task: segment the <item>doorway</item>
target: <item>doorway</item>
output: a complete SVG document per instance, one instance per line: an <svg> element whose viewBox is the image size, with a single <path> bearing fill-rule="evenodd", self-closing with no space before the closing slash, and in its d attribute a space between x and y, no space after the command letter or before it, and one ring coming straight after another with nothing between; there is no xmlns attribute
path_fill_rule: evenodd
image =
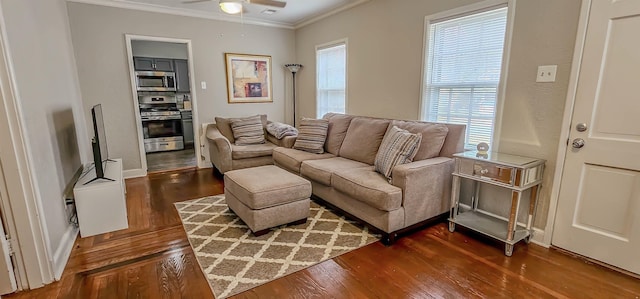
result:
<svg viewBox="0 0 640 299"><path fill-rule="evenodd" d="M187 168L198 167L199 146L194 119L196 119L195 90L193 82L193 61L190 41L174 39L126 35L133 90L134 105L140 145L140 155L143 169L148 173L168 171Z"/></svg>

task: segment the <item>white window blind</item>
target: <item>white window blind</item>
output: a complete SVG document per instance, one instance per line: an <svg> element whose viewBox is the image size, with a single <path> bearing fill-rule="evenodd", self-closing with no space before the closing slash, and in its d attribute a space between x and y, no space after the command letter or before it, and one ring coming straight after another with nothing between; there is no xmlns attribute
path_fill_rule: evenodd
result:
<svg viewBox="0 0 640 299"><path fill-rule="evenodd" d="M346 85L346 43L340 43L325 47L316 49L317 77L317 117L320 118L328 112L345 113Z"/></svg>
<svg viewBox="0 0 640 299"><path fill-rule="evenodd" d="M498 87L500 80L507 16L507 7L498 8L456 17L437 20L429 24L428 56L425 60L425 85L423 97L424 108L423 115L428 121L467 124L466 139L466 148L474 147L481 142L492 143L496 112Z"/></svg>

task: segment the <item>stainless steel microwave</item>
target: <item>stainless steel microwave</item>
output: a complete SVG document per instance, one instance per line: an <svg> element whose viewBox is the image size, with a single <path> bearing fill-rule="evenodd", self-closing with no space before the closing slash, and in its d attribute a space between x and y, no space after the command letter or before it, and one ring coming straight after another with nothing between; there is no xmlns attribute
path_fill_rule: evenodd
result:
<svg viewBox="0 0 640 299"><path fill-rule="evenodd" d="M174 72L166 72L144 71L135 71L136 77L137 91L176 91L176 81Z"/></svg>

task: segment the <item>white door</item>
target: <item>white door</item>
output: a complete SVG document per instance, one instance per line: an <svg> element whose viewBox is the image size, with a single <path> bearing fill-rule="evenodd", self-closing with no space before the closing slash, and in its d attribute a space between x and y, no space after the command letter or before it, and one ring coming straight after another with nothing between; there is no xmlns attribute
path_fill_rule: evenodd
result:
<svg viewBox="0 0 640 299"><path fill-rule="evenodd" d="M14 271L11 260L9 248L5 233L3 226L3 222L0 220L0 295L14 292L17 290L17 286ZM0 203L3 202L3 196L6 196L6 189L4 183L4 178L2 170L2 165L0 162ZM2 213L1 209L0 213Z"/></svg>
<svg viewBox="0 0 640 299"><path fill-rule="evenodd" d="M640 69L640 0L592 0L572 120L572 125L562 180L552 242L553 245L575 252L636 273L640 273ZM581 132L578 124L584 124L586 129ZM580 139L584 141L582 148Z"/></svg>

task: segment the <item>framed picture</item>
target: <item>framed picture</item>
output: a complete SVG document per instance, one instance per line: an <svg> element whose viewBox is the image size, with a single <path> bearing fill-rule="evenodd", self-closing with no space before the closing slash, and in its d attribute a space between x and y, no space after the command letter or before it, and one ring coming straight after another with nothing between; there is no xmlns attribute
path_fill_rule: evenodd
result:
<svg viewBox="0 0 640 299"><path fill-rule="evenodd" d="M248 103L273 102L272 94L271 73L271 56L225 53L228 96L228 103Z"/></svg>

